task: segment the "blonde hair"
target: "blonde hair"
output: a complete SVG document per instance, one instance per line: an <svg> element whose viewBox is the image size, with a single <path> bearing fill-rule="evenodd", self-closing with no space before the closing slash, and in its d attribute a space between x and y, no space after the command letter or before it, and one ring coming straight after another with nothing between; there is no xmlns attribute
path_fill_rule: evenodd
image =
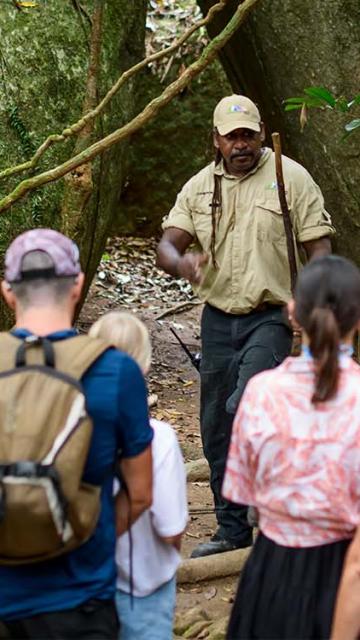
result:
<svg viewBox="0 0 360 640"><path fill-rule="evenodd" d="M145 374L148 372L151 364L151 353L152 351L150 338L148 330L145 324L138 318L134 315L128 312L119 312L114 311L107 313L94 323L90 329L89 334L92 337L100 338L104 339L118 349L127 353L134 359Z"/></svg>

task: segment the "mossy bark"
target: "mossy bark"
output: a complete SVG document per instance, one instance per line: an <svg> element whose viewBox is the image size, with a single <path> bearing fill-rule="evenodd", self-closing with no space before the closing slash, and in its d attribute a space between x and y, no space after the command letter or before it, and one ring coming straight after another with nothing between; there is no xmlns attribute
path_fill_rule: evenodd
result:
<svg viewBox="0 0 360 640"><path fill-rule="evenodd" d="M0 170L30 158L34 151L49 134L59 132L82 115L89 58L89 20L94 8L94 0L83 0L81 6L84 11L81 15L74 8L76 3L54 0L50 3L38 3L37 7L18 11L12 3L3 3L0 14L0 85L2 97L0 104ZM119 144L93 163L93 191L86 208L86 213L79 222L75 236L80 245L83 266L86 271L88 287L94 274L105 243L121 191L123 179L123 163L126 152L126 144ZM106 0L104 4L103 31L98 92L101 99L123 70L137 62L144 55L146 0ZM45 187L0 216L0 260L9 241L21 231L37 226L61 227L60 212L65 182L61 181ZM97 122L95 137L105 135L130 119L137 110L137 93L138 83L135 78L123 88L107 108L102 119ZM63 161L72 154L76 140L70 139L51 148L42 159L38 170L45 170ZM18 177L0 183L0 197L4 196L18 181ZM4 326L4 318L0 308L0 325Z"/></svg>
<svg viewBox="0 0 360 640"><path fill-rule="evenodd" d="M284 113L283 102L285 98L301 94L304 87L323 84L336 94L352 97L359 92L358 64L360 57L360 5L358 0L304 0L297 2L290 0L262 0L222 52L221 58L234 91L247 94L258 103L269 134L276 129L281 132L284 151L307 168L319 184L324 194L327 207L333 217L338 233L335 245L336 251L351 258L360 264L359 244L360 240L360 137L356 135L342 142L343 125L350 117L327 112L310 112L310 122L302 134L300 130L298 112ZM213 24L209 26L209 33L213 36L220 30L224 22L235 9L238 0L230 0L228 8L216 17ZM197 0L204 12L214 3L210 0Z"/></svg>
<svg viewBox="0 0 360 640"><path fill-rule="evenodd" d="M61 230L70 237L75 239L78 235L79 228L82 224L82 219L86 214L86 210L94 188L92 169L92 163L88 162L65 176L63 199L60 211L61 219ZM98 86L100 77L100 69L103 32L103 13L104 5L103 0L95 0L94 11L91 17L91 29L89 37L89 61L83 108L84 116L97 107L99 96ZM89 120L77 135L74 150L74 156L92 143L97 126L95 120Z"/></svg>

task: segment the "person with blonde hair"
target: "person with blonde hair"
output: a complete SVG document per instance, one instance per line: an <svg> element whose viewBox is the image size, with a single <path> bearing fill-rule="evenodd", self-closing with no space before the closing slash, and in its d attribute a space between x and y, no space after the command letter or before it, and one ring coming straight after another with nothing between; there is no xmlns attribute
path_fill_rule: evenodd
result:
<svg viewBox="0 0 360 640"><path fill-rule="evenodd" d="M112 311L107 313L94 323L89 332L90 337L101 337L105 339L118 349L127 353L135 360L145 375L149 372L151 364L152 348L149 333L145 324L132 313Z"/></svg>
<svg viewBox="0 0 360 640"><path fill-rule="evenodd" d="M154 437L152 445L153 461L153 504L136 522L131 528L131 534L133 550L133 573L131 569L130 537L127 533L118 538L116 556L118 569L116 602L121 623L120 640L172 640L172 626L176 595L176 571L180 561L180 542L188 519L185 469L179 445L174 430L165 422L151 419L150 423L154 431ZM149 333L144 323L131 313L125 312L108 312L91 327L89 334L93 337L101 337L120 350L132 356L144 373L148 373L151 362L151 343ZM130 596L133 592L133 606Z"/></svg>

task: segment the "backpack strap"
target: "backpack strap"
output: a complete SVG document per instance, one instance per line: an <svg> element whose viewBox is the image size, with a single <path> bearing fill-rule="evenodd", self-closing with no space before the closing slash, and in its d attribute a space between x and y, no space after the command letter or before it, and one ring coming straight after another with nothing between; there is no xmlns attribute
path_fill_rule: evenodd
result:
<svg viewBox="0 0 360 640"><path fill-rule="evenodd" d="M89 367L94 363L101 354L112 346L106 342L97 338L91 338L86 335L81 335L63 340L51 342L55 356L55 368L79 380L80 380ZM0 332L0 372L15 368L16 362L16 358L20 347L24 344L24 340L5 332ZM26 350L26 364L45 364L43 348L41 344L30 344Z"/></svg>
<svg viewBox="0 0 360 640"><path fill-rule="evenodd" d="M6 371L11 369L15 367L16 353L18 349L22 342L22 340L18 338L7 332L0 332L0 372Z"/></svg>
<svg viewBox="0 0 360 640"><path fill-rule="evenodd" d="M80 380L84 374L95 361L107 350L112 347L109 343L101 339L96 338L92 338L87 335L78 335L64 340L53 342L55 353L55 365L56 369L68 374L77 379Z"/></svg>

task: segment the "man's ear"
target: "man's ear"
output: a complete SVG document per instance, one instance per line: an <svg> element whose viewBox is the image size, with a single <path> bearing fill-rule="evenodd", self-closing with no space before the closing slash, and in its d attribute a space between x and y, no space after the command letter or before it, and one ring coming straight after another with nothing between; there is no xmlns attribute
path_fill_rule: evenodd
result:
<svg viewBox="0 0 360 640"><path fill-rule="evenodd" d="M260 125L261 126L260 135L261 142L264 142L265 140L266 133L265 132L265 126L263 122L261 122Z"/></svg>
<svg viewBox="0 0 360 640"><path fill-rule="evenodd" d="M213 143L215 148L217 149L219 148L218 137L218 132L216 128L214 128L213 133Z"/></svg>
<svg viewBox="0 0 360 640"><path fill-rule="evenodd" d="M7 281L3 280L1 283L1 291L4 298L6 302L10 309L15 310L16 304L16 300L13 292L10 285Z"/></svg>

